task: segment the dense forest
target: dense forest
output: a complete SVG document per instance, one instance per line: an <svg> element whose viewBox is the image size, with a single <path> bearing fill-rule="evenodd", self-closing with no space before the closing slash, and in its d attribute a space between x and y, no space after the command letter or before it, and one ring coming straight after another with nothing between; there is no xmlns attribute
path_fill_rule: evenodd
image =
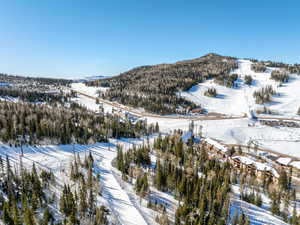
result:
<svg viewBox="0 0 300 225"><path fill-rule="evenodd" d="M233 57L226 57L214 54L209 54L207 55L196 59L177 62L173 64L162 64L151 66L143 66L132 69L115 77L87 82L87 86L95 86L110 87L109 90L104 93L100 93L101 97L127 105L135 107L141 107L150 112L162 114L177 113L183 114L198 106L182 98L178 94L179 91L186 91L194 85L207 79L221 77L227 77L231 70L232 70L238 66ZM228 85L232 84L230 76Z"/></svg>
<svg viewBox="0 0 300 225"><path fill-rule="evenodd" d="M39 85L48 85L65 86L69 85L72 81L71 80L63 79L48 78L38 77L29 77L12 75L1 73L0 74L0 83L15 84L29 84L38 86Z"/></svg>
<svg viewBox="0 0 300 225"><path fill-rule="evenodd" d="M73 142L84 144L105 141L109 138L130 137L137 137L148 134L154 131L155 127L150 125L147 127L143 121L139 121L133 124L128 120L122 120L117 116L109 114L97 114L82 107L75 103L70 104L69 108L60 105L58 106L54 105L22 103L0 102L0 140L11 145L17 145L20 140L24 140L28 144L39 144L43 143L62 144L67 144Z"/></svg>
<svg viewBox="0 0 300 225"><path fill-rule="evenodd" d="M15 98L16 100L20 100L25 102L38 103L53 103L57 102L58 103L62 103L67 102L70 97L74 97L74 93L70 92L68 93L64 91L66 87L69 87L71 83L71 80L61 79L46 78L32 77L26 77L9 75L0 73L0 96L5 99L10 98Z"/></svg>
<svg viewBox="0 0 300 225"><path fill-rule="evenodd" d="M5 225L105 225L109 224L108 218L109 216L109 211L105 206L97 204L97 197L102 193L99 184L99 173L96 177L92 172L94 165L93 155L90 153L82 160L79 155L75 156L70 170L65 170L66 175L71 178L71 184L60 184L52 172L44 169L39 169L33 164L31 170L24 167L21 158L19 164L16 170L16 166L11 164L9 157L5 159L0 158L0 216ZM61 190L60 193L56 190Z"/></svg>
<svg viewBox="0 0 300 225"><path fill-rule="evenodd" d="M16 98L24 102L39 103L46 103L44 102L53 103L62 103L67 102L70 97L74 97L74 94L72 93L67 94L62 92L63 91L51 92L47 92L36 90L27 90L23 88L3 87L1 88L0 89L0 96L4 98L9 97Z"/></svg>
<svg viewBox="0 0 300 225"><path fill-rule="evenodd" d="M126 152L119 149L116 163L116 167L122 172L122 176L125 181L131 182L134 180L136 193L142 197L148 200L148 207L156 210L155 203L150 197L150 187L152 186L159 190L173 195L180 203L175 214L175 225L182 225L189 224L193 225L240 224L250 225L250 219L244 213L235 211L231 214L229 210L234 210L232 202L233 198L232 185L239 186L239 199L254 204L261 208L263 204L262 195L267 196L270 200L270 210L272 214L280 216L288 223L294 225L299 225L300 219L297 215L296 210L296 191L291 184L291 171L287 173L284 169L279 172L278 183L271 177L266 175L259 177L254 173L250 173L246 170L242 168L234 168L230 161L216 155L210 155L209 151L210 147L205 144L194 144L192 137L186 144L181 139L182 131L178 131L173 134L163 137L159 136L154 142L153 147L146 145L133 148ZM172 224L169 217L163 216L157 219L157 222L162 225ZM150 153L154 154L157 157L155 167L151 166ZM233 148L227 153L230 155L241 154L239 149Z"/></svg>

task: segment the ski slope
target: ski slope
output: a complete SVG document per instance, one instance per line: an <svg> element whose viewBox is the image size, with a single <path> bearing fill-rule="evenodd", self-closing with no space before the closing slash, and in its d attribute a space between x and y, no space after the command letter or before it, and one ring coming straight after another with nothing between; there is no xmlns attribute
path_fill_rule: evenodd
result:
<svg viewBox="0 0 300 225"><path fill-rule="evenodd" d="M275 68L267 67L266 72L261 73L257 73L251 70L251 66L252 62L249 60L244 60L240 59L238 62L238 68L231 73L240 75L236 82L236 88L228 88L217 84L212 80L208 80L202 83L197 84L185 92L181 92L180 95L188 100L200 105L208 110L208 112L216 112L231 115L240 115L244 113L248 113L262 107L262 105L255 104L255 100L253 96L254 91L271 84L278 94L273 97L273 101L264 105L270 109L276 114L291 117L297 117L296 113L300 105L300 98L298 97L300 94L300 76L291 73L289 82L285 83L280 86L278 82L270 79L271 73L274 70L278 70ZM208 89L213 87L216 88L218 95L214 98L204 96L204 92ZM250 87L243 82L246 75L251 75L253 79L252 85Z"/></svg>

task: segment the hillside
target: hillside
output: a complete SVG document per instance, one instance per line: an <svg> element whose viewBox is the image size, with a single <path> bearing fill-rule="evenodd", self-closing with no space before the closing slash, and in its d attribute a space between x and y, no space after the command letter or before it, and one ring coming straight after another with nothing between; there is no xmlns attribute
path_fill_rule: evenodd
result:
<svg viewBox="0 0 300 225"><path fill-rule="evenodd" d="M103 98L113 101L116 101L122 104L145 109L147 111L162 114L168 114L173 113L184 114L191 109L197 107L197 105L177 95L177 91L185 91L194 85L198 83L214 77L225 76L229 74L231 70L237 68L237 64L234 57L226 57L214 54L209 54L202 57L190 60L180 61L173 64L162 64L150 66L144 66L138 67L111 78L91 81L86 83L89 86L94 86L109 87L109 90L104 93L100 93Z"/></svg>
<svg viewBox="0 0 300 225"><path fill-rule="evenodd" d="M98 92L101 97L108 100L117 102L137 108L141 108L148 112L160 114L185 114L190 113L192 109L201 107L207 112L214 112L232 115L236 115L249 114L254 112L280 114L292 116L296 116L300 102L297 100L298 92L300 68L299 64L291 65L277 62L239 59L232 57L222 56L215 54L209 54L202 57L190 60L180 61L173 64L161 64L150 66L144 66L138 67L111 78L95 80L86 82L87 86L101 87ZM268 92L272 91L275 93L265 93L264 91Z"/></svg>
<svg viewBox="0 0 300 225"><path fill-rule="evenodd" d="M299 84L300 86L300 76L295 73L290 73L286 66L281 65L281 67L274 67L266 66L264 71L259 72L252 69L257 64L249 60L244 60L238 59L238 68L230 72L233 74L237 74L238 77L234 83L234 87L228 87L218 84L212 79L207 80L192 87L187 92L181 92L181 96L190 101L202 106L210 112L217 112L227 114L241 115L243 113L248 113L250 112L268 114L273 114L285 116L296 116L300 105L300 101L298 97L300 93ZM258 91L270 85L276 92L267 102L257 102L254 96L254 92ZM284 81L274 79L274 75L275 71L280 71L281 73L285 73L288 78ZM214 97L205 96L205 92L210 88L214 88L218 94ZM246 80L247 76L252 78L251 84L247 84Z"/></svg>

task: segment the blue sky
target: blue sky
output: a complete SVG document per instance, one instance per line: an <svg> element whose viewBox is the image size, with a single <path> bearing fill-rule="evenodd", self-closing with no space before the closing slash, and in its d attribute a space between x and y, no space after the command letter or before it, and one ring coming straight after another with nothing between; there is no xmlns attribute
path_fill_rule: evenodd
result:
<svg viewBox="0 0 300 225"><path fill-rule="evenodd" d="M89 75L114 75L136 66L168 62L198 57L210 52L239 57L251 57L261 59L269 59L293 63L300 62L300 2L288 0L284 1L258 0L247 1L225 0L204 1L200 0L179 1L175 0L135 0L108 0L104 1L54 0L0 0L1 5L0 18L0 72L15 74L35 76L78 77Z"/></svg>

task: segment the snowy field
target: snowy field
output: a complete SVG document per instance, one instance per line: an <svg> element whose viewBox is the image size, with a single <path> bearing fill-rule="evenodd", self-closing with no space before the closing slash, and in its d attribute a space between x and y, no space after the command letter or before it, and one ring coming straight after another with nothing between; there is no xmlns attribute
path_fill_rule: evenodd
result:
<svg viewBox="0 0 300 225"><path fill-rule="evenodd" d="M79 91L80 91L87 94L88 95L95 97L98 97L98 92L101 91L99 92L104 92L108 89L106 88L100 87L86 86L85 83L79 82L77 83L72 83L72 89Z"/></svg>
<svg viewBox="0 0 300 225"><path fill-rule="evenodd" d="M238 144L247 145L249 141L253 141L261 147L281 153L300 158L300 129L296 128L274 127L264 126L247 118L242 119L226 120L214 120L194 121L195 129L200 133L200 126L202 126L202 134L205 136L220 140L227 144ZM180 129L187 131L189 126L190 120L169 119L157 118L152 118L148 117L147 119L148 123L153 123L158 122L162 132L168 133L175 129Z"/></svg>

